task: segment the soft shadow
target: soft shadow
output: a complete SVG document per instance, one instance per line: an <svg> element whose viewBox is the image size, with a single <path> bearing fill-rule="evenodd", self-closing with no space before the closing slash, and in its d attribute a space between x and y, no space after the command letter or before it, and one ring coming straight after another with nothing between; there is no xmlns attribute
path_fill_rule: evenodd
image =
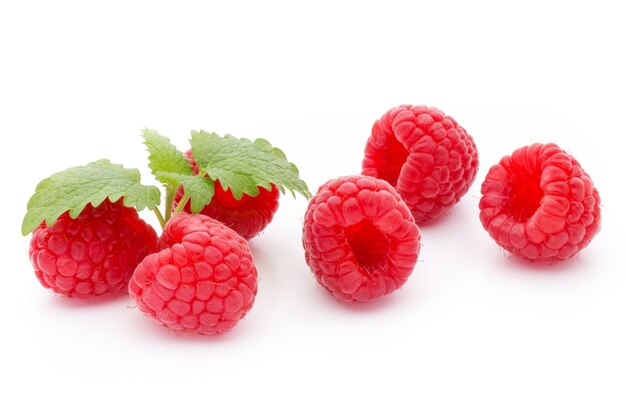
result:
<svg viewBox="0 0 626 417"><path fill-rule="evenodd" d="M259 265L260 264L264 265L269 264L271 267L272 260L272 256L268 256L267 247L264 245L260 245L256 242L252 241L249 241L248 244L252 253L254 260L255 264Z"/></svg>
<svg viewBox="0 0 626 417"><path fill-rule="evenodd" d="M375 312L391 308L391 306L400 304L400 300L396 298L401 295L401 289L375 300L367 301L363 302L357 301L348 302L340 300L333 296L333 294L317 284L317 288L316 295L326 304L331 307L347 311L356 312Z"/></svg>
<svg viewBox="0 0 626 417"><path fill-rule="evenodd" d="M154 321L152 318L146 316L135 306L127 305L127 309L136 311L132 312L135 317L131 320L127 320L128 327L133 337L144 337L168 343L203 344L210 344L231 343L235 340L242 339L246 337L248 327L245 322L246 318L242 319L235 327L228 332L223 334L209 335L193 334L174 331L167 328Z"/></svg>
<svg viewBox="0 0 626 417"><path fill-rule="evenodd" d="M111 305L118 303L127 303L129 300L129 295L126 293L121 293L113 294L107 293L86 299L72 298L61 295L60 294L52 293L54 296L49 298L51 304L55 307L67 309L85 309L94 308Z"/></svg>
<svg viewBox="0 0 626 417"><path fill-rule="evenodd" d="M466 225L476 220L473 216L477 216L477 213L473 212L474 207L462 201L445 210L440 216L428 222L417 224L422 229L437 230L445 226L456 223L461 226Z"/></svg>
<svg viewBox="0 0 626 417"><path fill-rule="evenodd" d="M418 226L421 230L423 228L426 229L436 229L446 224L450 221L449 217L451 217L453 213L452 212L454 207L447 210L436 218L428 222L424 223L419 223Z"/></svg>
<svg viewBox="0 0 626 417"><path fill-rule="evenodd" d="M277 281L272 271L276 271L280 268L276 265L277 260L276 255L271 253L266 245L261 245L251 242L250 246L254 260L254 263L256 267L258 276L258 283L259 287L266 285L268 281L272 286L276 285Z"/></svg>
<svg viewBox="0 0 626 417"><path fill-rule="evenodd" d="M502 250L502 255L497 265L506 268L512 268L518 271L527 271L532 272L523 278L538 279L544 279L548 276L548 279L571 279L576 277L568 274L568 272L578 271L590 265L588 260L583 256L580 253L573 257L562 261L546 262L532 262L523 258L516 256ZM511 276L516 276L519 274L511 274ZM581 276L578 272L575 276Z"/></svg>

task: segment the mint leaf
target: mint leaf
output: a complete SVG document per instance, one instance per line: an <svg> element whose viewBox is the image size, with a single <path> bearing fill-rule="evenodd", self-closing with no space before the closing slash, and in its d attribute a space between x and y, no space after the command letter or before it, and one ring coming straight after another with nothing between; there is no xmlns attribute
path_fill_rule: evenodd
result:
<svg viewBox="0 0 626 417"><path fill-rule="evenodd" d="M196 175L183 153L170 143L170 139L153 130L145 129L143 131L144 142L149 152L149 165L155 178L167 187L167 192L170 197L169 202L173 197L173 193L181 186L182 186L191 203L191 208L193 213L201 212L205 205L209 204L214 194L214 182L208 178ZM170 211L170 206L165 209Z"/></svg>
<svg viewBox="0 0 626 417"><path fill-rule="evenodd" d="M25 236L31 232L43 221L48 225L53 224L67 210L72 218L77 218L88 203L98 207L107 197L114 202L123 197L123 204L128 207L135 207L138 211L147 208L152 209L160 203L160 190L154 186L145 186L140 183L140 172L136 169L125 169L122 165L112 164L108 159L102 159L83 166L74 167L54 174L37 185L35 193L28 202L27 211L22 224L22 234Z"/></svg>
<svg viewBox="0 0 626 417"><path fill-rule="evenodd" d="M160 135L156 130L144 129L142 133L144 141L149 153L149 166L152 170L152 174L161 182L166 186L170 182L167 178L157 175L158 172L188 175L194 175L193 170L181 151L178 150L175 146L170 143L170 139L164 136Z"/></svg>
<svg viewBox="0 0 626 417"><path fill-rule="evenodd" d="M236 199L241 199L243 194L254 196L259 194L258 186L270 190L271 184L275 184L283 194L287 188L295 197L295 191L308 199L311 195L305 182L299 178L298 168L292 163L288 162L284 153L280 149L273 147L266 139L257 139L253 141L246 139L239 139L231 135L220 136L215 133L208 133L204 131L192 131L191 145L193 156L202 173L207 173L212 180L219 180L224 189L230 189Z"/></svg>
<svg viewBox="0 0 626 417"><path fill-rule="evenodd" d="M157 178L161 178L167 182L174 184L176 187L183 186L186 195L190 197L191 207L192 213L199 213L204 207L210 203L214 193L214 185L213 181L206 177L194 176L172 173L158 171L155 175Z"/></svg>

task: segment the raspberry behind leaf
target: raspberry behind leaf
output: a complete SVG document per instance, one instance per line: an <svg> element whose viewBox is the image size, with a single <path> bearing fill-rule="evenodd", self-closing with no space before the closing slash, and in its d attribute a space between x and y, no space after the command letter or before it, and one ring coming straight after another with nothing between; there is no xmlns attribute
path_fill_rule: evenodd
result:
<svg viewBox="0 0 626 417"><path fill-rule="evenodd" d="M257 196L242 195L241 199L236 199L231 190L224 190L220 182L215 181L215 193L209 204L205 206L199 213L213 218L220 221L237 232L246 239L250 239L259 234L271 221L278 208L280 194L278 189L273 183L270 190L259 187ZM191 150L187 150L184 154L195 173L198 174L198 167L193 158ZM184 190L181 186L176 193L172 210L175 210L184 194ZM192 212L190 203L188 201L183 210L188 213Z"/></svg>
<svg viewBox="0 0 626 417"><path fill-rule="evenodd" d="M296 192L307 198L311 198L306 183L300 179L297 167L289 161L281 150L272 146L267 140L259 138L253 141L228 135L223 136L203 131L191 131L191 150L184 154L171 144L169 139L155 131L146 129L143 134L149 153L150 167L154 176L166 187L166 199L165 216L160 220L163 227L171 215L182 211L206 214L219 220L231 227L247 239L254 237L268 225L278 207L279 192L291 191L294 196Z"/></svg>
<svg viewBox="0 0 626 417"><path fill-rule="evenodd" d="M347 176L329 181L320 187L317 194L311 200L305 215L302 240L305 251L305 259L320 284L337 298L346 301L366 301L379 298L396 290L406 282L416 263L420 247L420 233L408 208L396 191L386 181L366 176Z"/></svg>
<svg viewBox="0 0 626 417"><path fill-rule="evenodd" d="M572 257L589 244L599 230L601 215L599 194L588 174L584 171L576 159L554 144L550 143L527 146L518 149L490 169L481 187L482 195L480 202L480 220L490 235L501 247L515 255L536 262L554 262Z"/></svg>
<svg viewBox="0 0 626 417"><path fill-rule="evenodd" d="M153 228L140 219L135 209L124 206L121 200L111 203L108 199L95 208L90 204L86 206L77 218L72 219L67 212L62 215L49 227L44 222L32 233L29 255L37 277L43 286L65 296L76 298L88 298L105 293L113 293L127 290L128 282L135 268L145 256L155 251L157 247L157 235Z"/></svg>

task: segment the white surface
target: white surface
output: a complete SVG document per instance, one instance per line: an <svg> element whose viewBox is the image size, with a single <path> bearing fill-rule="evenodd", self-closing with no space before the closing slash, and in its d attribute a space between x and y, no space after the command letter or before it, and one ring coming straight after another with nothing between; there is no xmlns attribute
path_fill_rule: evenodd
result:
<svg viewBox="0 0 626 417"><path fill-rule="evenodd" d="M200 2L21 2L3 2L0 8L0 126L4 186L2 266L1 416L226 415L620 416L626 415L624 190L625 28L618 2L595 2L590 6L553 2L419 2L340 5L334 3ZM174 336L142 316L126 296L81 303L55 296L37 284L27 257L28 240L18 234L26 203L38 181L56 171L103 157L143 171L145 181L152 184L138 130L143 127L156 128L184 149L189 130L199 128L241 136L268 138L296 163L312 190L331 177L359 172L363 147L373 121L389 108L402 103L433 105L454 116L475 138L482 164L474 187L445 220L423 230L423 248L415 272L402 290L380 301L364 305L340 305L317 285L304 262L300 241L305 200L283 197L275 221L252 244L261 277L255 308L228 336L212 338ZM479 188L489 166L518 147L537 141L555 141L575 155L593 178L603 198L603 230L577 259L547 269L507 258L481 228L478 217ZM148 211L141 216L156 225Z"/></svg>

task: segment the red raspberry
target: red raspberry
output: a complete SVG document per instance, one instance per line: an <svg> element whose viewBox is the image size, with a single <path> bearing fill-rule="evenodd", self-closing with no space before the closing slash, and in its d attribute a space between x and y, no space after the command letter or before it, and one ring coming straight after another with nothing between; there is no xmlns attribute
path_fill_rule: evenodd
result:
<svg viewBox="0 0 626 417"><path fill-rule="evenodd" d="M181 213L176 215L169 221L159 242L162 250L145 258L138 266L129 284L129 292L141 311L169 329L191 333L208 334L224 333L231 329L252 307L257 289L257 273L249 246L243 238L221 223L203 215Z"/></svg>
<svg viewBox="0 0 626 417"><path fill-rule="evenodd" d="M234 230L246 239L250 239L259 234L271 221L278 208L279 190L273 183L270 191L259 186L259 195L252 197L244 194L240 200L235 199L231 190L224 190L218 180L215 184L215 194L209 205L205 206L200 213L218 220ZM184 154L197 174L199 169L193 158L190 149ZM174 210L184 194L183 188L179 188L175 196L173 207ZM190 203L187 203L184 209L186 213L191 213Z"/></svg>
<svg viewBox="0 0 626 417"><path fill-rule="evenodd" d="M114 203L106 200L96 208L88 205L76 219L72 219L67 212L62 215L49 227L42 223L32 234L29 253L37 277L43 286L68 297L87 298L109 292L126 291L129 280L135 268L145 256L155 251L157 247L157 235L152 227L140 219L136 210L123 206L121 199Z"/></svg>
<svg viewBox="0 0 626 417"><path fill-rule="evenodd" d="M305 217L303 232L303 243L306 261L320 284L338 298L345 301L366 301L379 298L396 290L406 282L416 263L420 247L420 232L408 208L396 191L385 181L371 177L361 176L349 176L335 179L323 184L310 202Z"/></svg>
<svg viewBox="0 0 626 417"><path fill-rule="evenodd" d="M482 185L482 197L480 203L480 218L484 227L498 244L515 255L537 262L551 262L572 257L589 244L600 228L600 197L590 178L574 158L556 145L551 144L535 144L517 149L512 155L503 157L499 164L492 166Z"/></svg>
<svg viewBox="0 0 626 417"><path fill-rule="evenodd" d="M434 107L403 105L391 109L375 122L366 146L362 174L377 177L389 182L406 202L418 224L426 223L438 217L447 209L455 205L467 191L475 179L478 167L478 152L471 136L451 117Z"/></svg>

